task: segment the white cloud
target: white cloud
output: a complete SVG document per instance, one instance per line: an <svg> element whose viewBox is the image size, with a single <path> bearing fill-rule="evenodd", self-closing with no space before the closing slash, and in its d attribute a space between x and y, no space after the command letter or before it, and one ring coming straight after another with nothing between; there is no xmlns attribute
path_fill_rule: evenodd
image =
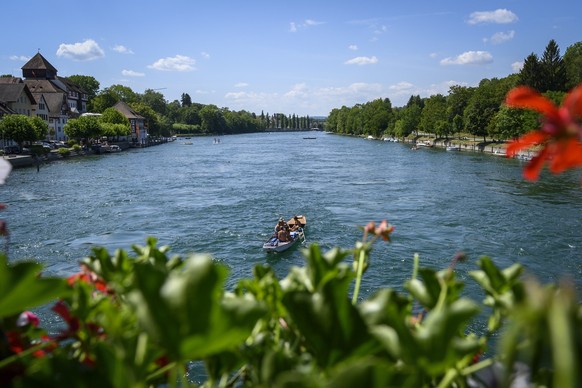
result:
<svg viewBox="0 0 582 388"><path fill-rule="evenodd" d="M518 61L511 64L511 67L514 73L520 72L522 69L524 64L523 61Z"/></svg>
<svg viewBox="0 0 582 388"><path fill-rule="evenodd" d="M487 64L493 62L493 57L489 52L485 51L468 51L461 54L456 57L449 57L444 59L439 62L443 65L457 65L478 64L476 65Z"/></svg>
<svg viewBox="0 0 582 388"><path fill-rule="evenodd" d="M30 57L25 56L21 56L13 55L9 57L9 59L15 61L19 61L26 62L30 60Z"/></svg>
<svg viewBox="0 0 582 388"><path fill-rule="evenodd" d="M436 53L430 53L429 56L431 58L435 58L439 55Z"/></svg>
<svg viewBox="0 0 582 388"><path fill-rule="evenodd" d="M358 50L358 46L354 44L350 45L349 44L348 48L353 51L357 51Z"/></svg>
<svg viewBox="0 0 582 388"><path fill-rule="evenodd" d="M201 55L203 59L208 59L210 58L210 54L206 52L201 52Z"/></svg>
<svg viewBox="0 0 582 388"><path fill-rule="evenodd" d="M485 11L475 12L471 13L469 19L467 23L472 25L484 23L505 24L516 22L518 19L517 15L510 11L506 9L498 9L494 11Z"/></svg>
<svg viewBox="0 0 582 388"><path fill-rule="evenodd" d="M72 59L78 61L87 61L102 58L106 55L104 52L95 41L91 39L88 39L81 43L67 44L60 44L56 54L57 56Z"/></svg>
<svg viewBox="0 0 582 388"><path fill-rule="evenodd" d="M131 70L124 70L126 69L122 70L122 75L132 77L141 77L145 76L145 73L138 72Z"/></svg>
<svg viewBox="0 0 582 388"><path fill-rule="evenodd" d="M130 49L122 45L115 45L113 48L113 50L119 53L124 54L134 54L134 52Z"/></svg>
<svg viewBox="0 0 582 388"><path fill-rule="evenodd" d="M234 86L238 88L243 88L249 86L249 84L244 82L240 82L234 85Z"/></svg>
<svg viewBox="0 0 582 388"><path fill-rule="evenodd" d="M363 57L355 57L343 63L350 65L356 64L354 65L364 65L375 64L379 61L378 60L375 56L369 57L361 56Z"/></svg>
<svg viewBox="0 0 582 388"><path fill-rule="evenodd" d="M485 39L484 40L485 43L490 42L493 44L499 44L510 40L513 39L515 35L515 31L511 30L512 31L504 32L498 32L492 35L491 38Z"/></svg>
<svg viewBox="0 0 582 388"><path fill-rule="evenodd" d="M317 21L310 19L306 19L305 21L301 23L291 22L290 23L289 31L295 33L293 32L297 32L300 29L304 29L315 26L320 25L326 23L324 22Z"/></svg>
<svg viewBox="0 0 582 388"><path fill-rule="evenodd" d="M307 94L309 90L304 82L299 84L297 84L293 85L292 89L284 94L285 97L307 97Z"/></svg>
<svg viewBox="0 0 582 388"><path fill-rule="evenodd" d="M181 55L177 55L174 57L170 57L162 58L158 60L153 64L147 67L157 70L164 71L175 71L182 72L195 70L194 65L197 64L195 60L186 56Z"/></svg>
<svg viewBox="0 0 582 388"><path fill-rule="evenodd" d="M389 87L390 90L399 91L406 91L411 90L414 86L414 84L404 81L402 81L398 83L390 86Z"/></svg>

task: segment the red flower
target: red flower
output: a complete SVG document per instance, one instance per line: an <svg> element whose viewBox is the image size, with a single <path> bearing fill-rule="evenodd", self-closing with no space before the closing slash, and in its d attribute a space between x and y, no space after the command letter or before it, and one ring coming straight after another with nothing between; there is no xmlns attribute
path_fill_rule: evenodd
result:
<svg viewBox="0 0 582 388"><path fill-rule="evenodd" d="M107 283L85 265L81 264L81 272L68 277L67 281L70 286L74 285L77 282L81 282L93 285L97 290L107 294L112 294L113 292L108 288Z"/></svg>
<svg viewBox="0 0 582 388"><path fill-rule="evenodd" d="M531 88L523 86L512 89L506 97L506 105L511 107L532 109L544 115L541 127L537 130L528 133L509 144L506 152L508 157L516 155L520 150L529 148L535 145L543 145L542 149L530 162L524 170L524 177L529 180L536 180L546 161L552 173L558 174L568 169L582 166L582 126L580 122L582 115L582 84L571 91L566 97L561 107L555 106L550 100Z"/></svg>

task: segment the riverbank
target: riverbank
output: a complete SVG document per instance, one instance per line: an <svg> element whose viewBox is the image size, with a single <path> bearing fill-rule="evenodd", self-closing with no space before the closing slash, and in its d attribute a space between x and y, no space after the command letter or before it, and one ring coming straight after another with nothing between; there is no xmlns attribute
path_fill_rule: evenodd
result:
<svg viewBox="0 0 582 388"><path fill-rule="evenodd" d="M440 148L452 151L479 152L486 153L496 156L500 156L505 157L508 142L495 140L484 140L470 139L466 137L456 138L438 138L426 136L416 136L412 135L398 140L410 144L416 147ZM535 155L535 151L529 150L525 150L517 154L516 158L529 160ZM391 139L384 138L385 142Z"/></svg>
<svg viewBox="0 0 582 388"><path fill-rule="evenodd" d="M76 150L71 148L67 154L62 154L58 149L50 150L42 155L18 154L2 155L2 158L10 163L13 168L38 167L43 164L49 163L54 161L92 155L102 155L116 152L110 150L109 146L114 145L118 146L119 150L122 151L132 148L141 148L168 143L175 140L171 138L165 138L163 139L153 139L146 144L133 144L127 141L121 142L112 142L105 147L98 145Z"/></svg>

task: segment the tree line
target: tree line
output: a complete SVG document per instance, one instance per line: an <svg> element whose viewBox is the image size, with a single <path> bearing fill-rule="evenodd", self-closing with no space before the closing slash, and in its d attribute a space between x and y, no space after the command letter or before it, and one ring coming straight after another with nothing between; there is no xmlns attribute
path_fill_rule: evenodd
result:
<svg viewBox="0 0 582 388"><path fill-rule="evenodd" d="M175 134L207 135L214 134L232 134L258 132L274 129L307 129L317 125L309 116L287 115L280 113L271 114L263 112L259 115L244 110L234 111L211 104L194 103L188 93L182 93L180 101L166 101L162 93L152 89L147 89L142 93L134 92L131 88L121 85L114 85L100 90L100 84L93 76L73 75L68 78L87 91L89 97L88 104L88 111L100 114L120 101L127 103L132 109L145 118L148 124L148 131L151 136L169 136Z"/></svg>
<svg viewBox="0 0 582 388"><path fill-rule="evenodd" d="M502 104L508 91L517 85L526 85L537 90L559 105L568 90L582 82L582 42L578 42L568 47L565 54L561 57L559 46L554 40L550 40L541 57L533 53L526 57L522 68L519 73L500 78L483 79L476 88L458 85L451 86L447 95L437 94L423 99L418 95L410 97L406 105L402 107L392 107L389 98L379 99L350 107L345 106L331 110L326 122L325 129L339 134L405 137L413 134L426 133L439 137L448 137L458 133L469 133L475 137L490 138L501 140L515 138L537 126L539 117L536 112L509 108Z"/></svg>

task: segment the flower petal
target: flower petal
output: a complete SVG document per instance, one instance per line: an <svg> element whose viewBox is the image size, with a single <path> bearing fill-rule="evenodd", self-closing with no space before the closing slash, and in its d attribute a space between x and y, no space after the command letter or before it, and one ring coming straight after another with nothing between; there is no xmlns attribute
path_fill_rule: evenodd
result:
<svg viewBox="0 0 582 388"><path fill-rule="evenodd" d="M569 139L564 141L560 141L556 146L556 150L553 154L554 156L550 165L550 171L553 173L558 174L570 168L582 166L582 144L574 138Z"/></svg>
<svg viewBox="0 0 582 388"><path fill-rule="evenodd" d="M546 160L548 152L548 148L544 148L534 157L531 160L526 166L523 171L524 178L531 181L536 181L543 166Z"/></svg>
<svg viewBox="0 0 582 388"><path fill-rule="evenodd" d="M519 86L509 91L506 97L505 104L511 107L532 109L549 116L555 116L557 112L557 107L547 98L541 95L539 92L532 88L525 86Z"/></svg>
<svg viewBox="0 0 582 388"><path fill-rule="evenodd" d="M527 133L516 140L512 141L508 146L506 150L506 154L508 157L512 157L516 155L520 150L542 143L546 140L548 136L545 132L539 131L533 131Z"/></svg>

